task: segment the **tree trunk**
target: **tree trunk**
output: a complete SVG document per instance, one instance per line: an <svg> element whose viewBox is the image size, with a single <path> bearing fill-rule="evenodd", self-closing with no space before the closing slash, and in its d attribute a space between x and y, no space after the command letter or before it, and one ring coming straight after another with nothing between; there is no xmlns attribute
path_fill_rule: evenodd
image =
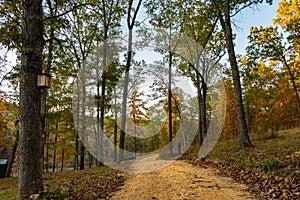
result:
<svg viewBox="0 0 300 200"><path fill-rule="evenodd" d="M117 117L117 100L116 91L116 87L114 87L114 99L115 111L114 116L115 114L114 119L115 117L114 128L114 160L116 163L117 159L117 132L118 128L117 123L118 118Z"/></svg>
<svg viewBox="0 0 300 200"><path fill-rule="evenodd" d="M64 167L64 149L63 147L62 152L61 157L62 155L61 160L61 171L63 171Z"/></svg>
<svg viewBox="0 0 300 200"><path fill-rule="evenodd" d="M46 149L45 162L45 171L48 172L49 164L49 147L47 144Z"/></svg>
<svg viewBox="0 0 300 200"><path fill-rule="evenodd" d="M202 97L200 83L200 78L198 73L199 73L196 69L195 72L196 70L197 86L197 91L198 97L197 95L198 105L198 128L199 134L198 132L199 142L199 146L201 146L203 142L202 125L202 111L201 107L202 103Z"/></svg>
<svg viewBox="0 0 300 200"><path fill-rule="evenodd" d="M52 171L53 172L55 172L56 160L56 154L57 148L56 148L58 136L58 123L56 123L56 127L55 132L56 130L55 134L54 145L53 156Z"/></svg>
<svg viewBox="0 0 300 200"><path fill-rule="evenodd" d="M100 149L99 147L100 143L100 109L100 74L99 57L99 43L97 40L97 47L96 64L96 68L97 86L97 94L96 98L97 110L97 118L96 141L96 148L95 146L96 152L96 166L98 166L100 161L99 157L100 157L99 153Z"/></svg>
<svg viewBox="0 0 300 200"><path fill-rule="evenodd" d="M246 121L247 123L248 130L251 134L251 129L252 125L251 120L250 108L249 103L249 97L246 97L246 113L247 119Z"/></svg>
<svg viewBox="0 0 300 200"><path fill-rule="evenodd" d="M79 141L78 128L76 131L75 149L74 164L74 170L78 170L78 162L79 158L78 160L79 150Z"/></svg>
<svg viewBox="0 0 300 200"><path fill-rule="evenodd" d="M248 132L243 105L242 98L242 93L240 80L240 76L238 66L236 59L234 47L232 31L230 17L230 9L229 0L225 0L224 9L225 20L224 17L223 19L222 13L219 9L218 13L219 11L219 19L221 23L222 28L225 34L227 50L229 58L231 69L234 88L234 92L236 108L237 119L238 123L239 139L239 146L243 148L244 147L253 147L249 137Z"/></svg>
<svg viewBox="0 0 300 200"><path fill-rule="evenodd" d="M84 159L85 155L84 157L85 153L85 148L83 142L81 142L80 151L80 164L79 168L80 170L84 170Z"/></svg>
<svg viewBox="0 0 300 200"><path fill-rule="evenodd" d="M82 126L81 132L82 130L82 136L80 144L80 164L79 168L80 170L84 170L85 164L85 148L84 143L85 145L86 129L86 94L86 86L85 77L82 77L82 105L83 105L81 113L82 118L81 122L82 122L81 128ZM85 65L81 66L84 67L81 69L85 70ZM85 60L84 56L83 55L83 60ZM82 73L85 74L85 73L86 72Z"/></svg>
<svg viewBox="0 0 300 200"><path fill-rule="evenodd" d="M206 84L204 79L203 76L201 81L202 83L202 99L201 104L202 102L201 109L202 109L201 112L201 118L202 116L201 120L202 126L201 125L202 130L203 138L205 138L207 134L207 130L206 113L206 105L207 89L207 84ZM204 77L204 74L203 75Z"/></svg>
<svg viewBox="0 0 300 200"><path fill-rule="evenodd" d="M169 137L169 142L170 148L169 146L170 159L172 158L173 154L173 149L172 138L173 140L172 131L172 112L172 85L171 81L172 75L172 53L173 52L169 51L169 69L168 80L169 78L168 87L168 115L169 121L168 119L169 125L168 123Z"/></svg>
<svg viewBox="0 0 300 200"><path fill-rule="evenodd" d="M120 139L120 147L121 151L119 153L119 157L118 161L121 162L123 159L124 161L124 150L123 152L125 145L125 136L126 118L126 112L127 104L128 90L129 76L129 72L131 64L132 56L132 30L133 29L129 30L129 36L127 58L126 68L125 73L125 77L123 93L122 108L121 128Z"/></svg>
<svg viewBox="0 0 300 200"><path fill-rule="evenodd" d="M120 142L119 146L121 150L118 157L118 162L120 162L124 159L124 155L125 137L126 114L127 101L128 93L129 73L129 72L131 65L133 51L132 50L133 43L132 45L133 35L133 28L135 24L136 17L142 2L142 0L139 0L136 8L133 14L133 16L131 16L133 0L129 0L128 4L127 19L127 25L129 33L128 41L127 56L125 73L124 88L123 93L122 108L121 129L120 138Z"/></svg>
<svg viewBox="0 0 300 200"><path fill-rule="evenodd" d="M105 98L106 84L107 74L106 70L107 66L107 47L108 49L107 41L108 35L107 37L108 32L108 28L106 27L104 31L105 31L104 38L103 54L102 67L103 67L102 72L101 92L100 111L100 126L99 133L98 138L99 136L99 141L98 148L99 156L98 166L103 166L103 145L104 127L105 110L105 106L106 96Z"/></svg>
<svg viewBox="0 0 300 200"><path fill-rule="evenodd" d="M49 146L47 143L46 147L46 151L45 155L46 153L44 160L45 158L45 164L44 169L47 173L48 172L49 166ZM45 145L45 141L49 140L50 133L48 132L50 131L46 132L46 136L44 137L46 137L43 142ZM47 124L47 125L49 129L49 124Z"/></svg>
<svg viewBox="0 0 300 200"><path fill-rule="evenodd" d="M46 140L46 133L45 129L46 123L46 102L47 94L47 90L46 88L42 88L41 91L41 106L40 110L41 114L41 127L42 141L43 139L42 144L42 154L44 157L44 150L45 152L44 148ZM44 163L43 165L43 170L44 168Z"/></svg>
<svg viewBox="0 0 300 200"><path fill-rule="evenodd" d="M80 123L79 116L79 108L80 104L79 100L80 96L79 91L79 81L77 76L76 83L77 93L76 110L77 108L76 115L76 133L75 148L74 165L74 170L78 170L79 162L79 121Z"/></svg>
<svg viewBox="0 0 300 200"><path fill-rule="evenodd" d="M133 114L134 122L134 156L136 159L137 147L137 134L136 121L135 114Z"/></svg>
<svg viewBox="0 0 300 200"><path fill-rule="evenodd" d="M43 25L42 21L43 17L42 4L42 0L26 0L22 2L23 12L22 17L24 21L22 25L22 39L23 43L22 46L20 76L20 128L19 143L20 147L19 152L18 194L21 199L27 199L30 195L38 193L42 190L43 149L42 128L40 111L41 107L41 90L37 85L37 75L42 72L42 61L43 39Z"/></svg>

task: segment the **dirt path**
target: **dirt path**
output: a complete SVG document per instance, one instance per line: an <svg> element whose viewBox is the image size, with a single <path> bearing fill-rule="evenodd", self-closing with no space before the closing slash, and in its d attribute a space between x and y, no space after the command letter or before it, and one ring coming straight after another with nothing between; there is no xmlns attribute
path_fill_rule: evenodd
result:
<svg viewBox="0 0 300 200"><path fill-rule="evenodd" d="M130 174L121 190L116 193L112 198L114 200L146 200L150 199L169 200L181 200L185 199L188 200L193 199L202 200L218 199L222 200L231 199L253 199L255 198L245 191L247 187L234 181L233 179L226 177L219 176L215 170L211 169L206 169L194 166L184 161L176 161L167 167L166 167L156 171L148 173ZM155 164L155 161L151 162ZM140 167L146 167L141 165ZM149 158L147 158L149 162Z"/></svg>

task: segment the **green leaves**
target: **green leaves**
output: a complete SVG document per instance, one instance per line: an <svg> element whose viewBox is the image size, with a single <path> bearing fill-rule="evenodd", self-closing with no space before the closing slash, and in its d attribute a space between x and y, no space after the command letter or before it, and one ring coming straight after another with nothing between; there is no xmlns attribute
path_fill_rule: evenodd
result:
<svg viewBox="0 0 300 200"><path fill-rule="evenodd" d="M265 28L261 27L251 27L250 31L250 35L248 37L249 41L249 45L247 46L246 51L250 61L255 63L256 62L261 59L270 60L278 60L283 61L284 59L284 55L289 51L286 47L286 45L283 41L283 35L279 32L277 27L270 26Z"/></svg>
<svg viewBox="0 0 300 200"><path fill-rule="evenodd" d="M21 24L22 20L21 11L21 1L13 0L5 0L0 3L0 43L10 49L19 49L20 51L21 45L21 30Z"/></svg>

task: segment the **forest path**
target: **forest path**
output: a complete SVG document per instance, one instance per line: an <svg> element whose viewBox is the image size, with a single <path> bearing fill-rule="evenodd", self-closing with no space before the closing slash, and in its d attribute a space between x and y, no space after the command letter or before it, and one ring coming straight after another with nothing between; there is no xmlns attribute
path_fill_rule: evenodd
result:
<svg viewBox="0 0 300 200"><path fill-rule="evenodd" d="M184 161L179 160L159 170L147 173L143 173L129 174L124 186L111 198L114 200L151 200L155 199L164 200L185 200L195 199L198 200L218 199L223 200L232 199L236 200L251 199L256 199L247 192L246 193L247 186L238 183L231 178L220 176L216 170L208 168L207 169L195 166ZM149 159L156 159L151 163L160 162L156 157L147 157L147 163L149 163ZM146 166L139 165L143 168Z"/></svg>

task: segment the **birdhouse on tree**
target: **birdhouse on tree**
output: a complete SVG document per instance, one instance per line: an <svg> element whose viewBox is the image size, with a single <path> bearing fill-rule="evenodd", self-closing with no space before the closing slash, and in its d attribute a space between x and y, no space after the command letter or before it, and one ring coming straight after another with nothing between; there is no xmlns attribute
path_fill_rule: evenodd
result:
<svg viewBox="0 0 300 200"><path fill-rule="evenodd" d="M38 87L45 88L50 88L51 86L51 75L50 75L46 73L40 73L42 74L38 74L37 85Z"/></svg>

